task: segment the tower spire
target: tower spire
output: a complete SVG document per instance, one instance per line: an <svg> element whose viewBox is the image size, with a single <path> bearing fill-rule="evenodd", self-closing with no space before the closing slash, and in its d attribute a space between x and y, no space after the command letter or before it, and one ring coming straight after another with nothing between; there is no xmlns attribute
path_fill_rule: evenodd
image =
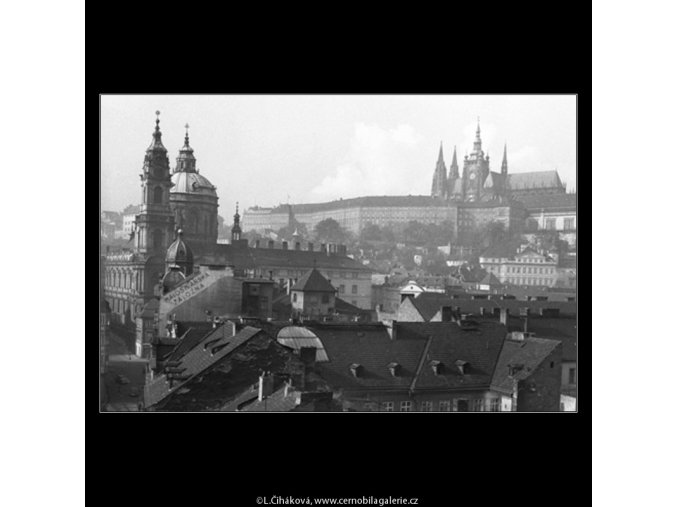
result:
<svg viewBox="0 0 677 507"><path fill-rule="evenodd" d="M166 151L165 147L163 145L161 140L162 134L159 125L160 121L159 119L160 113L159 109L156 113L156 123L153 135L153 140L151 144L148 149L149 150L156 149L160 149Z"/></svg>
<svg viewBox="0 0 677 507"><path fill-rule="evenodd" d="M478 120L476 132L476 137L474 143L473 152L479 154L481 151L480 123L480 119L478 115Z"/></svg>
<svg viewBox="0 0 677 507"><path fill-rule="evenodd" d="M443 151L442 142L441 140L439 153L433 177L431 192L431 196L436 197L445 197L445 191L447 183L447 172L443 157Z"/></svg>
<svg viewBox="0 0 677 507"><path fill-rule="evenodd" d="M507 141L504 146L504 150L503 159L501 167L501 173L505 175L508 171L507 154Z"/></svg>
<svg viewBox="0 0 677 507"><path fill-rule="evenodd" d="M442 141L440 141L440 148L438 158L438 165L441 160L443 163L443 148Z"/></svg>
<svg viewBox="0 0 677 507"><path fill-rule="evenodd" d="M458 178L459 175L457 159L456 146L454 146L454 148L451 165L450 166L449 174L449 178Z"/></svg>
<svg viewBox="0 0 677 507"><path fill-rule="evenodd" d="M234 216L234 223L231 232L231 242L233 244L241 239L240 217L239 210L239 202L236 202L236 212Z"/></svg>

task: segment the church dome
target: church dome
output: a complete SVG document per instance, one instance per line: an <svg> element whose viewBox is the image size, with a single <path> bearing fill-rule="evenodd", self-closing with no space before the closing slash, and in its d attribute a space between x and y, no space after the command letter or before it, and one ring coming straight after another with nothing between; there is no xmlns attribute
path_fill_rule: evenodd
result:
<svg viewBox="0 0 677 507"><path fill-rule="evenodd" d="M217 197L216 188L208 179L198 173L190 172L175 172L171 177L173 185L170 190L170 193L182 193L207 195Z"/></svg>
<svg viewBox="0 0 677 507"><path fill-rule="evenodd" d="M166 257L166 263L168 266L193 264L193 252L183 240L182 235L183 234L181 229L179 229L176 240L168 247Z"/></svg>

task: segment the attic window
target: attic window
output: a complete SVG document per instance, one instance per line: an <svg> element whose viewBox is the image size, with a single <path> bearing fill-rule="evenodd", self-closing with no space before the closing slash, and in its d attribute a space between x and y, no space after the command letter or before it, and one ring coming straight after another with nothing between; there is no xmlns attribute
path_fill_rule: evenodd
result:
<svg viewBox="0 0 677 507"><path fill-rule="evenodd" d="M461 374L465 375L469 366L469 363L465 361L461 360L456 360L455 364Z"/></svg>
<svg viewBox="0 0 677 507"><path fill-rule="evenodd" d="M524 365L520 364L509 364L508 367L508 373L511 377L515 375L524 368Z"/></svg>
<svg viewBox="0 0 677 507"><path fill-rule="evenodd" d="M221 337L209 341L204 344L204 350L206 350L213 344L221 340Z"/></svg>
<svg viewBox="0 0 677 507"><path fill-rule="evenodd" d="M354 363L350 365L350 369L353 376L355 377L359 377L362 371L362 367L359 363Z"/></svg>
<svg viewBox="0 0 677 507"><path fill-rule="evenodd" d="M435 375L439 375L443 373L444 367L443 363L442 362L437 360L434 360L430 363L432 368Z"/></svg>
<svg viewBox="0 0 677 507"><path fill-rule="evenodd" d="M223 349L230 344L228 343L230 342L226 342L222 344L214 347L211 351L212 355L215 354Z"/></svg>
<svg viewBox="0 0 677 507"><path fill-rule="evenodd" d="M400 371L401 367L399 363L395 362L392 362L388 364L388 369L389 369L392 376L395 377L399 376Z"/></svg>

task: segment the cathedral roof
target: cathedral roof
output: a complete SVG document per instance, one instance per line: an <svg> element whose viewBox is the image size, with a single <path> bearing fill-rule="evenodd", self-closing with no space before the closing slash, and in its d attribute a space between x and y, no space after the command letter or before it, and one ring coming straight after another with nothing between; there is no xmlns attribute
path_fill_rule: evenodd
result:
<svg viewBox="0 0 677 507"><path fill-rule="evenodd" d="M576 210L577 194L569 194L563 193L561 194L537 194L521 196L519 199L524 205L527 210Z"/></svg>
<svg viewBox="0 0 677 507"><path fill-rule="evenodd" d="M209 195L212 196L217 197L216 188L208 179L198 173L188 172L175 172L171 177L173 185L169 193L183 193Z"/></svg>
<svg viewBox="0 0 677 507"><path fill-rule="evenodd" d="M540 171L509 174L508 179L509 185L511 190L518 190L538 188L550 188L555 187L564 188L557 171L553 170L554 171Z"/></svg>

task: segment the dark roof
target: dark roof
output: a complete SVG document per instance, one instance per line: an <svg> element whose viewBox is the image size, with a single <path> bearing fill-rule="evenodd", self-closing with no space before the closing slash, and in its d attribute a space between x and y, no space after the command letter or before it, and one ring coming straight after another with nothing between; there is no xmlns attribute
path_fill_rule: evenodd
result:
<svg viewBox="0 0 677 507"><path fill-rule="evenodd" d="M449 322L417 323L396 323L396 340L390 339L385 326L375 325L351 328L351 326L313 326L312 329L324 345L330 361L316 364L316 370L333 388L356 389L386 389L405 390L488 387L490 382L506 331L505 327L497 323L489 322L481 323L476 331L464 331L457 324ZM441 361L445 367L436 375L429 363L434 360ZM466 373L462 374L454 364L459 360L468 362ZM397 376L393 376L388 366L391 362L400 364ZM361 367L357 378L352 374L350 366L358 363Z"/></svg>
<svg viewBox="0 0 677 507"><path fill-rule="evenodd" d="M329 359L328 362L316 363L316 372L333 388L348 388L359 389L363 388L408 389L413 379L426 342L425 337L413 336L395 340L391 339L384 324L358 326L348 325L315 325L310 328L321 340ZM394 378L387 365L392 362L400 363L398 374ZM362 367L357 377L353 376L350 366L356 363Z"/></svg>
<svg viewBox="0 0 677 507"><path fill-rule="evenodd" d="M533 316L540 318L540 314L542 310L553 309L559 310L560 315L564 315L571 316L576 315L577 307L576 302L551 301L530 301L515 299L509 299L501 300L498 295L490 294L488 299L478 299L474 300L465 297L451 300L448 304L454 309L459 308L461 312L466 313L480 314L483 308L490 310L497 308L507 308L510 315L518 315L522 308L528 308Z"/></svg>
<svg viewBox="0 0 677 507"><path fill-rule="evenodd" d="M168 378L164 373L145 385L144 394L145 407L150 407L158 403L177 390L187 382L229 354L238 347L260 332L260 329L247 326L239 332L233 336L223 336L224 327L222 326L202 339L206 346L197 346L188 351L179 361L175 368L182 370L181 375L186 377L170 386ZM219 334L219 338L212 342L209 337Z"/></svg>
<svg viewBox="0 0 677 507"><path fill-rule="evenodd" d="M288 249L252 248L245 245L234 245L218 244L213 246L206 255L218 263L231 265L238 269L253 269L266 267L285 268L305 268L310 269L314 267L321 269L348 269L356 271L373 271L359 262L346 256L334 255L329 255L325 252Z"/></svg>
<svg viewBox="0 0 677 507"><path fill-rule="evenodd" d="M501 348L507 332L506 327L496 322L480 322L476 331L462 329L458 324L451 322L428 322L424 323L397 323L397 340L417 336L422 338L431 337L430 344L422 361L422 366L415 385L416 389L455 388L468 388L489 386ZM436 375L431 365L431 361L438 361L444 366ZM464 375L456 366L456 361L464 361L468 363Z"/></svg>
<svg viewBox="0 0 677 507"><path fill-rule="evenodd" d="M497 285L502 285L500 281L496 277L493 273L487 273L487 275L478 283L482 284Z"/></svg>
<svg viewBox="0 0 677 507"><path fill-rule="evenodd" d="M519 190L537 188L564 188L556 170L552 170L550 171L538 171L519 173L513 173L508 175L509 186L511 190Z"/></svg>
<svg viewBox="0 0 677 507"><path fill-rule="evenodd" d="M168 361L177 361L198 344L206 337L211 334L214 329L210 323L200 323L200 325L193 327L189 327L185 333L181 337L179 342L166 359Z"/></svg>
<svg viewBox="0 0 677 507"><path fill-rule="evenodd" d="M575 361L577 356L576 352L577 346L577 319L569 318L530 317L528 324L528 331L535 333L536 337L557 340L563 342L562 359L566 361ZM510 331L523 331L523 320L515 318L509 318L508 326Z"/></svg>
<svg viewBox="0 0 677 507"><path fill-rule="evenodd" d="M140 315L143 318L150 318L154 317L155 313L159 308L159 299L153 298L145 304Z"/></svg>
<svg viewBox="0 0 677 507"><path fill-rule="evenodd" d="M537 194L525 195L518 198L524 204L525 208L530 211L535 210L576 210L577 194L572 194L563 193L559 194Z"/></svg>
<svg viewBox="0 0 677 507"><path fill-rule="evenodd" d="M300 278L298 280L291 290L307 292L328 292L333 293L337 291L320 272L313 268L307 272Z"/></svg>
<svg viewBox="0 0 677 507"><path fill-rule="evenodd" d="M337 297L335 300L335 309L337 313L342 314L352 314L359 315L367 313L368 315L371 311L362 309L347 302L342 299Z"/></svg>
<svg viewBox="0 0 677 507"><path fill-rule="evenodd" d="M443 306L449 305L450 307L453 303L453 300L444 294L431 292L423 292L416 297L410 300L411 302L425 321L429 321L440 309Z"/></svg>
<svg viewBox="0 0 677 507"><path fill-rule="evenodd" d="M507 339L505 341L496 366L492 381L492 387L502 391L512 393L513 387L513 380L522 380L528 378L533 372L554 349L562 343L556 340L537 338L532 338L528 337L518 341ZM515 372L511 378L508 365L518 365L522 367Z"/></svg>

